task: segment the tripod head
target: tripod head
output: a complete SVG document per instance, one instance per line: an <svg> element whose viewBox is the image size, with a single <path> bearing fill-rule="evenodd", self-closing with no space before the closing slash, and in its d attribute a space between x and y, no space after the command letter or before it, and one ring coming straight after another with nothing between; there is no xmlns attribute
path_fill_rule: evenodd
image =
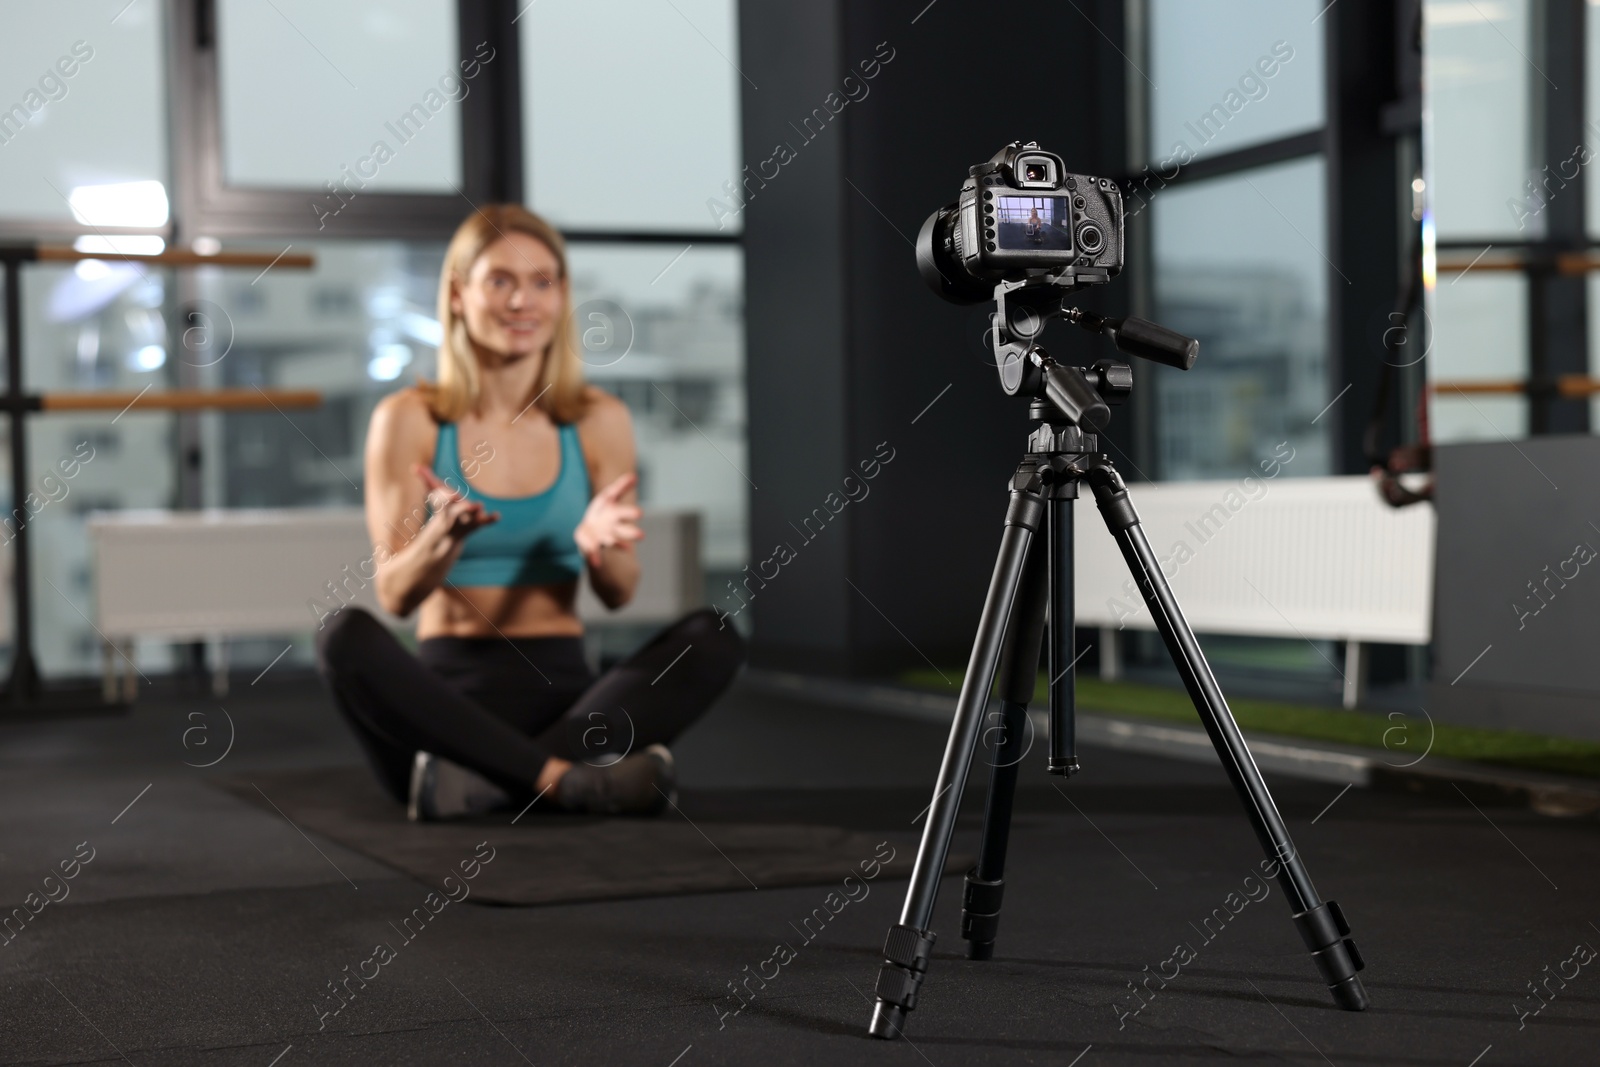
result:
<svg viewBox="0 0 1600 1067"><path fill-rule="evenodd" d="M1045 421L1064 423L1089 433L1100 430L1110 421L1109 404L1119 403L1132 390L1132 369L1128 364L1105 359L1088 368L1063 365L1053 360L1037 342L1048 320L1058 317L1111 339L1120 352L1184 370L1191 369L1198 355L1199 341L1138 317L1112 320L1066 305L1066 299L1078 286L1064 286L1047 277L999 282L994 289L995 309L991 339L1002 389L1008 394L1043 398L1054 411Z"/></svg>

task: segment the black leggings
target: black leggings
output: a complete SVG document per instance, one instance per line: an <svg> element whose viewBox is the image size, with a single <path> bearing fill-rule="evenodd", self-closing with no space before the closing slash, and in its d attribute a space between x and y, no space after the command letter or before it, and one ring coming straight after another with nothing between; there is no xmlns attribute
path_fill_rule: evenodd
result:
<svg viewBox="0 0 1600 1067"><path fill-rule="evenodd" d="M539 773L549 757L602 764L650 744L671 742L696 720L728 686L744 659L743 641L708 608L687 615L597 679L583 661L581 638L436 637L420 641L416 656L407 651L380 621L362 609L348 606L326 621L316 638L317 665L386 791L404 804L415 752L422 749L473 769L517 797L533 797Z"/></svg>

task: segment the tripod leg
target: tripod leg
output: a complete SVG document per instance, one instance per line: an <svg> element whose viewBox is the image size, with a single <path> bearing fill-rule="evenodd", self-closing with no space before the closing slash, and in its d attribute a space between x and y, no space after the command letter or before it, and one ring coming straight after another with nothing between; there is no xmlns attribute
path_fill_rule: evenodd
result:
<svg viewBox="0 0 1600 1067"><path fill-rule="evenodd" d="M977 961L992 958L1004 886L1003 879L1018 767L1031 745L1031 725L1026 709L1035 689L1049 593L1047 577L1047 539L1033 539L1004 641L999 668L999 694L1002 702L997 721L988 716L983 746L990 761L990 778L978 864L966 875L961 934L968 942L968 957Z"/></svg>
<svg viewBox="0 0 1600 1067"><path fill-rule="evenodd" d="M1039 474L1026 462L1013 483L1000 550L985 601L951 730L914 866L899 925L890 928L883 950L885 959L876 983L876 1003L868 1032L886 1040L901 1034L907 1012L914 1009L934 940L930 923L966 777L977 740L1006 629L1033 538L1044 511Z"/></svg>
<svg viewBox="0 0 1600 1067"><path fill-rule="evenodd" d="M1227 773L1244 803L1255 832L1278 870L1277 877L1291 905L1296 926L1339 1007L1363 1011L1370 1003L1357 973L1364 965L1342 913L1334 901L1322 902L1294 848L1291 838L1193 633L1185 619L1145 535L1120 475L1108 463L1091 469L1088 477L1104 520L1118 544Z"/></svg>

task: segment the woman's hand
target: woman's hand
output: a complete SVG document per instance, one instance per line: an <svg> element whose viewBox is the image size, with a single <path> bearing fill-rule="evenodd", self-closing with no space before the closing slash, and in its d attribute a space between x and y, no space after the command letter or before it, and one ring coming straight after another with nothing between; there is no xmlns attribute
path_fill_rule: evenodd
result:
<svg viewBox="0 0 1600 1067"><path fill-rule="evenodd" d="M460 493L453 490L431 470L419 463L412 468L427 488L427 502L434 513L427 525L436 527L441 546L447 554L454 555L464 543L466 537L478 529L498 521L501 514L487 512L480 502L466 500Z"/></svg>
<svg viewBox="0 0 1600 1067"><path fill-rule="evenodd" d="M644 536L637 524L642 512L636 505L623 503L621 498L637 484L637 474L629 473L619 477L596 495L591 501L574 533L577 545L591 569L600 568L604 549L630 545Z"/></svg>

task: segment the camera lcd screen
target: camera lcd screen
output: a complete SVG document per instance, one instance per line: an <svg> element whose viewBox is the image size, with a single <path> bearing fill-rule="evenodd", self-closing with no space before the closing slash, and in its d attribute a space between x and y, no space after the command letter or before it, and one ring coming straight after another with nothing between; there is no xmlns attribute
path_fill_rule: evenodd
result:
<svg viewBox="0 0 1600 1067"><path fill-rule="evenodd" d="M996 198L997 248L1005 250L1047 250L1070 251L1073 246L1070 224L1070 204L1067 196L1021 196L1003 195Z"/></svg>

